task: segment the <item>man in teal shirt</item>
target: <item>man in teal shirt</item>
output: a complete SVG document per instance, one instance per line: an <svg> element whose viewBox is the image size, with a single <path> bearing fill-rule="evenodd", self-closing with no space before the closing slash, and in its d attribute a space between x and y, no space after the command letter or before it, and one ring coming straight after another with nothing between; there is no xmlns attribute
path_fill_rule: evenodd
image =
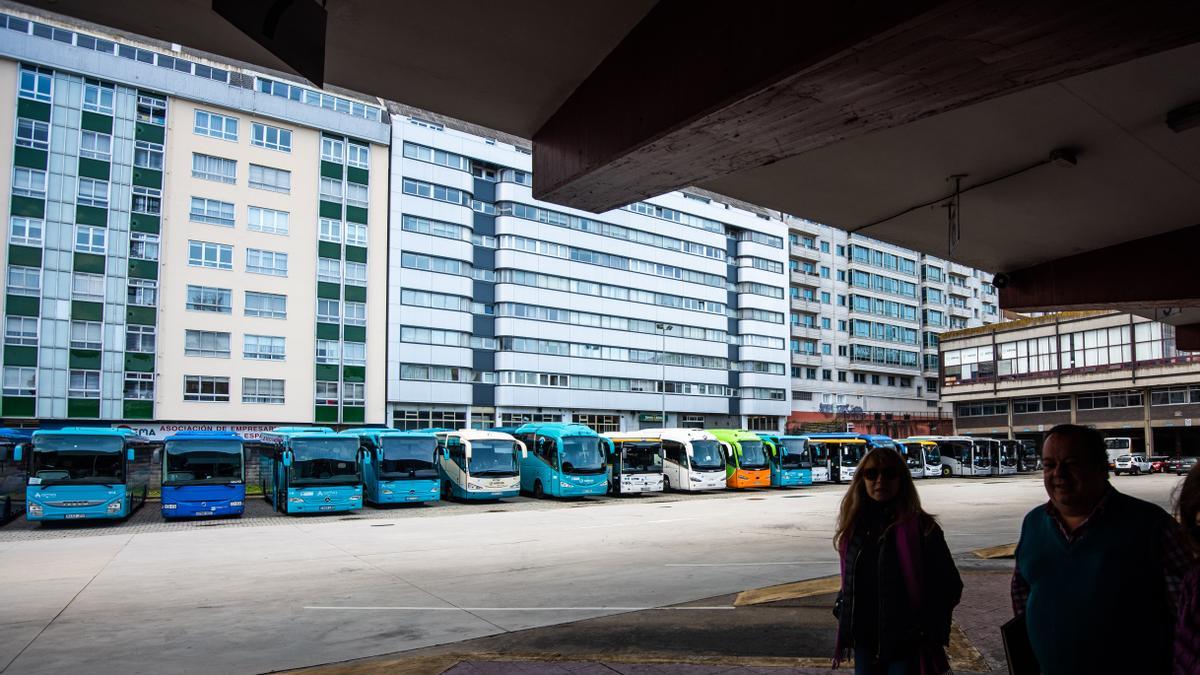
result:
<svg viewBox="0 0 1200 675"><path fill-rule="evenodd" d="M1191 561L1175 520L1159 506L1117 492L1109 483L1104 439L1095 430L1075 425L1058 425L1049 432L1043 446L1043 480L1050 501L1032 510L1024 519L1011 588L1015 614L1024 615L1030 641L1044 675L1140 673L1170 673L1176 593ZM1136 628L1139 639L1133 644L1113 640L1122 629Z"/></svg>

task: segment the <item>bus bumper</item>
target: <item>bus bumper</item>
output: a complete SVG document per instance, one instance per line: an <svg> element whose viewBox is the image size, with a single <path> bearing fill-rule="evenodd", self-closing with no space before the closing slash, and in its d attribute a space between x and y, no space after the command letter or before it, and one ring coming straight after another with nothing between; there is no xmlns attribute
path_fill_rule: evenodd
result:
<svg viewBox="0 0 1200 675"><path fill-rule="evenodd" d="M393 481L380 484L376 499L371 499L372 503L384 504L407 503L420 503L440 500L440 485L438 481L430 480L420 480L418 481Z"/></svg>
<svg viewBox="0 0 1200 675"><path fill-rule="evenodd" d="M805 470L790 470L775 474L772 474L772 487L794 487L811 485L813 481L811 471Z"/></svg>
<svg viewBox="0 0 1200 675"><path fill-rule="evenodd" d="M166 518L199 517L216 517L242 515L244 511L244 500L226 500L222 501L199 502L193 501L163 501L161 507L162 515Z"/></svg>
<svg viewBox="0 0 1200 675"><path fill-rule="evenodd" d="M352 489L289 488L287 497L288 501L287 508L288 513L303 513L344 512L362 509L363 497L361 486L356 486Z"/></svg>
<svg viewBox="0 0 1200 675"><path fill-rule="evenodd" d="M770 487L771 481L769 471L764 470L760 471L752 471L739 469L727 478L727 487L738 489L757 487Z"/></svg>
<svg viewBox="0 0 1200 675"><path fill-rule="evenodd" d="M161 514L166 518L199 517L216 517L241 515L244 511L245 490L242 484L225 485L166 485L161 488Z"/></svg>
<svg viewBox="0 0 1200 675"><path fill-rule="evenodd" d="M507 490L491 490L469 491L455 485L451 484L450 493L456 498L466 500L493 500L516 497L520 494L520 490L518 486Z"/></svg>
<svg viewBox="0 0 1200 675"><path fill-rule="evenodd" d="M60 521L85 519L89 520L104 519L113 520L122 519L129 515L124 486L112 489L95 486L76 486L50 487L43 491L31 485L27 490L25 514L28 521Z"/></svg>

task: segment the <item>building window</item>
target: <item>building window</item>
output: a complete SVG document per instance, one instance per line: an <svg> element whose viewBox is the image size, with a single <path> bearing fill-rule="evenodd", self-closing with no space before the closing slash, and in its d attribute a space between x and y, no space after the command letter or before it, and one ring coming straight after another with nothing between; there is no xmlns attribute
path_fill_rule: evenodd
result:
<svg viewBox="0 0 1200 675"><path fill-rule="evenodd" d="M188 264L194 266L225 270L232 270L232 246L218 243L190 240Z"/></svg>
<svg viewBox="0 0 1200 675"><path fill-rule="evenodd" d="M365 263L346 261L344 268L344 275L345 283L349 285L361 286L365 286L367 282L367 267Z"/></svg>
<svg viewBox="0 0 1200 675"><path fill-rule="evenodd" d="M249 187L284 193L290 193L291 175L290 171L253 164L250 164Z"/></svg>
<svg viewBox="0 0 1200 675"><path fill-rule="evenodd" d="M83 398L87 399L100 398L100 383L101 375L99 371L89 370L70 370L69 375L68 398Z"/></svg>
<svg viewBox="0 0 1200 675"><path fill-rule="evenodd" d="M345 145L342 140L323 136L321 139L321 159L341 164L344 160L344 149Z"/></svg>
<svg viewBox="0 0 1200 675"><path fill-rule="evenodd" d="M288 270L288 258L286 253L257 249L247 249L246 256L246 272L286 277Z"/></svg>
<svg viewBox="0 0 1200 675"><path fill-rule="evenodd" d="M359 302L350 302L348 301L344 303L344 312L343 321L345 325L352 326L365 326L367 321L366 318L366 304Z"/></svg>
<svg viewBox="0 0 1200 675"><path fill-rule="evenodd" d="M198 153L192 153L192 177L212 181L229 184L236 184L236 161L230 159Z"/></svg>
<svg viewBox="0 0 1200 675"><path fill-rule="evenodd" d="M41 246L43 242L44 223L42 220L18 216L12 216L10 220L10 233L9 244L32 246Z"/></svg>
<svg viewBox="0 0 1200 675"><path fill-rule="evenodd" d="M6 316L5 345L37 346L39 333L38 319L33 317Z"/></svg>
<svg viewBox="0 0 1200 675"><path fill-rule="evenodd" d="M8 294L15 295L31 295L35 298L42 294L42 269L35 267L18 267L18 265L8 265Z"/></svg>
<svg viewBox="0 0 1200 675"><path fill-rule="evenodd" d="M342 225L341 221L325 218L320 218L318 233L319 239L336 243L341 243L341 229Z"/></svg>
<svg viewBox="0 0 1200 675"><path fill-rule="evenodd" d="M134 231L130 232L130 258L157 261L159 254L159 236L156 234Z"/></svg>
<svg viewBox="0 0 1200 675"><path fill-rule="evenodd" d="M967 404L956 404L955 409L958 417L991 416L1007 415L1008 411L1008 407L1006 403L969 403Z"/></svg>
<svg viewBox="0 0 1200 675"><path fill-rule="evenodd" d="M251 335L247 333L244 337L244 347L243 356L248 359L267 360L285 360L285 338L280 336Z"/></svg>
<svg viewBox="0 0 1200 675"><path fill-rule="evenodd" d="M53 82L53 71L45 68L25 66L20 67L19 97L48 102L52 102Z"/></svg>
<svg viewBox="0 0 1200 675"><path fill-rule="evenodd" d="M284 390L285 380L276 379L242 378L242 403L281 404L285 403Z"/></svg>
<svg viewBox="0 0 1200 675"><path fill-rule="evenodd" d="M196 109L194 120L194 132L197 134L236 142L238 137L238 122L236 118Z"/></svg>
<svg viewBox="0 0 1200 675"><path fill-rule="evenodd" d="M247 291L245 295L245 316L278 319L285 319L287 314L286 307L287 299L286 295Z"/></svg>
<svg viewBox="0 0 1200 675"><path fill-rule="evenodd" d="M1106 392L1082 393L1077 395L1076 400L1077 410L1083 410L1131 407L1143 407L1143 397L1141 391L1110 391Z"/></svg>
<svg viewBox="0 0 1200 675"><path fill-rule="evenodd" d="M214 402L229 402L229 377L224 377L189 375L185 375L184 401Z"/></svg>
<svg viewBox="0 0 1200 675"><path fill-rule="evenodd" d="M48 123L24 118L18 118L15 144L20 147L26 147L38 150L48 150L50 127Z"/></svg>
<svg viewBox="0 0 1200 675"><path fill-rule="evenodd" d="M289 212L254 206L249 206L248 211L248 230L253 231L285 235L289 234Z"/></svg>
<svg viewBox="0 0 1200 675"><path fill-rule="evenodd" d="M81 321L71 321L70 328L70 347L74 349L100 350L102 346L102 338L103 324L99 322Z"/></svg>
<svg viewBox="0 0 1200 675"><path fill-rule="evenodd" d="M365 208L369 206L369 192L367 186L351 182L346 183L345 200L347 205Z"/></svg>
<svg viewBox="0 0 1200 675"><path fill-rule="evenodd" d="M26 196L44 200L46 192L46 171L39 170L22 167L14 167L13 172L12 195L17 196Z"/></svg>
<svg viewBox="0 0 1200 675"><path fill-rule="evenodd" d="M320 198L327 201L341 202L343 197L343 184L341 180L325 177L321 177L320 181L319 192Z"/></svg>
<svg viewBox="0 0 1200 675"><path fill-rule="evenodd" d="M230 333L224 332L193 330L185 330L185 356L212 358L230 358Z"/></svg>
<svg viewBox="0 0 1200 675"><path fill-rule="evenodd" d="M192 197L189 217L191 221L230 227L234 227L234 204L217 200L198 197Z"/></svg>
<svg viewBox="0 0 1200 675"><path fill-rule="evenodd" d="M132 188L132 196L131 211L138 213L144 213L150 215L159 215L161 211L161 190L142 186L134 185Z"/></svg>
<svg viewBox="0 0 1200 675"><path fill-rule="evenodd" d="M99 132L87 130L81 132L79 156L81 157L95 159L107 162L111 160L111 153L112 139L111 135Z"/></svg>
<svg viewBox="0 0 1200 675"><path fill-rule="evenodd" d="M317 301L317 321L323 323L338 323L340 320L340 301L336 299L331 299L319 298Z"/></svg>
<svg viewBox="0 0 1200 675"><path fill-rule="evenodd" d="M344 365L366 366L366 362L365 343L345 342L342 347L343 353L343 361Z"/></svg>
<svg viewBox="0 0 1200 675"><path fill-rule="evenodd" d="M365 406L365 383L344 383L343 390L342 402L344 406Z"/></svg>
<svg viewBox="0 0 1200 675"><path fill-rule="evenodd" d="M129 324L126 329L126 351L140 353L153 353L156 345L156 327L152 326Z"/></svg>
<svg viewBox="0 0 1200 675"><path fill-rule="evenodd" d="M165 126L166 102L165 98L152 95L139 93L137 100L137 121L148 123L160 126Z"/></svg>
<svg viewBox="0 0 1200 675"><path fill-rule="evenodd" d="M90 274L75 272L72 276L72 297L79 299L90 301L103 301L105 296L105 279L103 275Z"/></svg>
<svg viewBox="0 0 1200 675"><path fill-rule="evenodd" d="M231 290L222 288L188 285L187 290L186 309L192 311L213 312L227 314L231 313Z"/></svg>
<svg viewBox="0 0 1200 675"><path fill-rule="evenodd" d="M77 204L85 206L91 206L99 208L107 208L109 201L109 182L105 181L82 177L78 179L77 196Z"/></svg>
<svg viewBox="0 0 1200 675"><path fill-rule="evenodd" d="M289 130L253 122L251 145L284 152L291 152L292 146L292 132Z"/></svg>
<svg viewBox="0 0 1200 675"><path fill-rule="evenodd" d="M76 225L75 245L74 250L79 253L85 253L103 255L106 253L106 241L107 229L103 227L90 226L86 225Z"/></svg>
<svg viewBox="0 0 1200 675"><path fill-rule="evenodd" d="M3 372L3 396L34 396L36 392L36 380L37 368L31 367L5 366Z"/></svg>
<svg viewBox="0 0 1200 675"><path fill-rule="evenodd" d="M360 145L352 142L347 145L347 164L352 167L365 169L369 169L369 158L370 150L368 146Z"/></svg>
<svg viewBox="0 0 1200 675"><path fill-rule="evenodd" d="M339 383L328 381L317 381L315 384L315 404L322 406L334 406L338 405L339 399Z"/></svg>
<svg viewBox="0 0 1200 675"><path fill-rule="evenodd" d="M318 281L341 284L341 261L322 257L318 259Z"/></svg>
<svg viewBox="0 0 1200 675"><path fill-rule="evenodd" d="M366 247L368 242L368 227L364 224L350 222L346 222L346 244Z"/></svg>
<svg viewBox="0 0 1200 675"><path fill-rule="evenodd" d="M129 400L153 400L154 396L154 378L152 373L126 372L125 374L123 398Z"/></svg>
<svg viewBox="0 0 1200 675"><path fill-rule="evenodd" d="M128 280L127 297L127 302L131 305L153 307L157 305L157 280L136 279L132 278Z"/></svg>
<svg viewBox="0 0 1200 675"><path fill-rule="evenodd" d="M1155 388L1151 390L1151 405L1156 406L1193 404L1200 403L1200 385L1192 385L1190 386L1182 386Z"/></svg>
<svg viewBox="0 0 1200 675"><path fill-rule="evenodd" d="M142 168L146 168L161 171L163 166L164 146L161 144L144 141L135 141L135 148L133 164L137 167Z"/></svg>
<svg viewBox="0 0 1200 675"><path fill-rule="evenodd" d="M340 342L336 340L316 340L316 362L319 364L339 364Z"/></svg>

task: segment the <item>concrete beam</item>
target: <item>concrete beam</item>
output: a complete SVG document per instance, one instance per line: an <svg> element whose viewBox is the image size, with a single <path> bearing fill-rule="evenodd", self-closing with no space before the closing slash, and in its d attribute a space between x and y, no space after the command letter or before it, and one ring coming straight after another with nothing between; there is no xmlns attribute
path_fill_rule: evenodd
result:
<svg viewBox="0 0 1200 675"><path fill-rule="evenodd" d="M1200 274L1196 273L1196 252L1200 250L1200 224L1171 232L1082 253L998 276L999 300L1001 308L1020 312L1095 309L1117 309L1130 312L1136 309L1200 307Z"/></svg>
<svg viewBox="0 0 1200 675"><path fill-rule="evenodd" d="M596 212L766 164L855 137L1200 40L1200 3L1153 0L1148 4L1113 0L1083 1L934 0L881 3L746 2L734 8L716 0L664 0L657 4L534 135L534 197Z"/></svg>

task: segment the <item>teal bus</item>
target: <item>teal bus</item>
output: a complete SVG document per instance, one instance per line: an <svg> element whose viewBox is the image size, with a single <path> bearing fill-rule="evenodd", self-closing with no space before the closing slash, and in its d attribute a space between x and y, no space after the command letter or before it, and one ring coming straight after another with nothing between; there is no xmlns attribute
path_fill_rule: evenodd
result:
<svg viewBox="0 0 1200 675"><path fill-rule="evenodd" d="M309 513L354 511L362 508L363 489L359 458L361 452L359 438L338 434L328 427L280 427L261 435L260 480L264 497L276 511L283 513Z"/></svg>
<svg viewBox="0 0 1200 675"><path fill-rule="evenodd" d="M541 499L548 495L556 497L574 497L606 494L608 487L608 471L605 458L613 447L612 441L603 437L586 425L567 423L527 423L517 428L513 434L516 439L522 441L529 453L521 459L520 483L522 491Z"/></svg>
<svg viewBox="0 0 1200 675"><path fill-rule="evenodd" d="M795 435L778 435L766 433L757 434L765 441L768 451L768 460L770 467L770 486L775 487L788 487L813 485L813 464L806 437Z"/></svg>
<svg viewBox="0 0 1200 675"><path fill-rule="evenodd" d="M377 505L401 503L418 503L438 501L442 495L437 464L439 458L438 437L433 431L405 431L387 428L361 428L343 431L341 435L357 438L360 444L359 462L364 488L363 496L366 502Z"/></svg>
<svg viewBox="0 0 1200 675"><path fill-rule="evenodd" d="M148 475L135 476L131 466L139 451L149 452L153 447L149 440L128 429L116 429L100 427L69 427L57 430L38 430L33 433L30 442L14 447L14 460L27 462L26 516L29 521L50 521L84 519L124 519L145 503L149 488Z"/></svg>

